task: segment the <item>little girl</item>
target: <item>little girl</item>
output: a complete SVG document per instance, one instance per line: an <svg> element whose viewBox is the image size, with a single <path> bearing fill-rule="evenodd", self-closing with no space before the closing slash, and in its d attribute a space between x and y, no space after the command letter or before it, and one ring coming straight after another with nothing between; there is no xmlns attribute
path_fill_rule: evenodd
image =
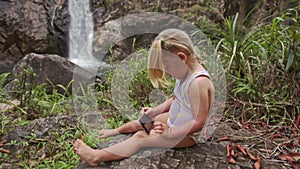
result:
<svg viewBox="0 0 300 169"><path fill-rule="evenodd" d="M100 162L124 159L134 154L140 149L146 147L177 148L189 147L198 143L200 136L200 132L206 121L212 105L214 97L214 88L209 75L199 61L190 38L186 33L178 29L166 29L157 36L151 46L148 58L148 72L149 78L154 87L158 88L160 86L165 87L169 86L166 76L167 74L176 79L176 83L173 97L167 100L163 103L153 108L142 108L142 112L151 117L154 122L153 127L148 135L144 130L142 126L136 121L131 121L116 129L104 129L99 132L99 137L104 138L122 133L131 133L136 132L133 136L126 140L104 149L93 149L87 145L82 140L77 139L74 144L74 150L80 157L92 166L97 166Z"/></svg>

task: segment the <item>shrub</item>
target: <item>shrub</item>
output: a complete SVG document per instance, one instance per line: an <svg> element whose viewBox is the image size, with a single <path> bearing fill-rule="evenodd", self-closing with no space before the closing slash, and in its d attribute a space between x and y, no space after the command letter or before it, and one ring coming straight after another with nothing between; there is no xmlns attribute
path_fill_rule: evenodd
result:
<svg viewBox="0 0 300 169"><path fill-rule="evenodd" d="M299 30L300 24L299 7L287 10L277 17L272 20L272 22L254 26L248 29L237 23L237 15L224 19L224 30L220 29L219 35L222 39L217 42L216 48L226 68L229 92L229 98L233 101L238 102L242 107L242 114L248 119L255 117L258 119L263 119L267 122L273 122L277 123L283 121L288 117L293 118L299 113L299 95L300 91L299 84L300 80L299 76L300 46L300 34Z"/></svg>

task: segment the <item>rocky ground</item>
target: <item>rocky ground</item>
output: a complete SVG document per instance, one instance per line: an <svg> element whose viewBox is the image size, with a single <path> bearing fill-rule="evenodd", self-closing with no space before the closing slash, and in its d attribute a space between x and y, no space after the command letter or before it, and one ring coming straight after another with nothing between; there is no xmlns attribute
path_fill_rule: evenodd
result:
<svg viewBox="0 0 300 169"><path fill-rule="evenodd" d="M85 162L81 160L75 169L84 169L93 168L98 169L113 168L117 169L130 168L160 169L165 168L187 169L185 168L198 169L253 169L261 168L264 169L283 169L292 168L297 169L299 166L299 153L297 153L299 149L299 134L294 133L293 127L275 126L271 126L260 123L241 122L234 120L223 120L216 129L213 138L205 142L189 148L177 149L144 149L131 157L123 160L103 163L96 167L91 167ZM65 115L59 115L52 117L38 119L27 125L12 128L6 137L7 143L14 140L18 142L26 142L30 143L27 149L35 150L33 156L43 152L37 148L38 144L35 144L37 140L50 137L50 133L55 132L62 136L66 128L71 128L75 129L77 122L76 118ZM16 165L17 155L28 150L21 145L17 146L11 146L0 143L0 151L5 149L10 151L10 157L4 161L0 160L0 168L6 169L21 168ZM118 135L110 140L99 145L99 148L104 148L130 137L130 135ZM31 140L30 137L33 133L35 136L35 140ZM0 141L2 137L0 134Z"/></svg>
<svg viewBox="0 0 300 169"><path fill-rule="evenodd" d="M211 169L251 169L253 168L284 169L293 167L286 161L281 160L279 156L286 151L284 147L286 143L290 143L296 140L280 137L274 139L274 132L267 130L258 130L254 131L249 128L240 128L238 123L231 121L225 121L219 125L219 126L216 130L214 138L207 142L190 148L178 149L170 149L166 150L158 149L148 149L142 150L132 157L120 161L108 162L100 164L98 167L92 167L83 161L81 161L77 167L77 169L84 169L93 168L97 169L114 168L143 168L147 169L166 168L177 168L181 169L193 168L198 169L202 168ZM102 148L120 141L129 137L125 135L118 135L110 141L99 146Z"/></svg>

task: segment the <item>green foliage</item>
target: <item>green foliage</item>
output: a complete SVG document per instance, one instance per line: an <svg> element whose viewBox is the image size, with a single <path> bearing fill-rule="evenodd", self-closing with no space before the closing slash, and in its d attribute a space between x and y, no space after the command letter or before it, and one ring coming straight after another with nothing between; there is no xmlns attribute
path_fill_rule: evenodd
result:
<svg viewBox="0 0 300 169"><path fill-rule="evenodd" d="M52 90L51 94L48 93L46 84L41 84L32 88L32 90L30 91L25 92L24 95L27 100L25 101L27 102L26 107L23 108L28 112L28 111L33 112L37 112L42 115L40 116L42 117L46 117L62 113L66 113L70 108L68 104L63 104L67 99L65 95L61 94L55 89Z"/></svg>
<svg viewBox="0 0 300 169"><path fill-rule="evenodd" d="M8 98L9 98L9 94L6 92L5 92L3 88L5 83L6 83L7 80L10 74L11 73L4 73L0 75L0 103L5 103Z"/></svg>
<svg viewBox="0 0 300 169"><path fill-rule="evenodd" d="M222 59L224 65L226 65L227 77L230 84L230 96L244 105L243 114L250 118L254 108L258 118L264 117L267 122L279 122L287 116L294 117L300 112L296 109L299 107L299 95L300 89L297 87L300 81L299 77L300 45L300 34L299 29L300 25L299 6L294 9L290 9L286 11L279 16L274 18L272 22L260 25L256 25L250 28L246 28L241 24L237 25L237 15L224 19L225 31L221 30L219 36L223 38L217 42L216 48Z"/></svg>
<svg viewBox="0 0 300 169"><path fill-rule="evenodd" d="M19 165L23 168L44 168L48 169L53 168L74 168L78 163L80 159L73 150L72 142L77 138L79 138L80 134L80 130L77 129L74 133L74 129L68 128L64 130L63 134L56 132L51 133L52 137L46 139L38 138L34 135L31 135L29 142L11 142L10 144L16 146L20 146L24 147L24 151L20 152L18 158L20 159Z"/></svg>
<svg viewBox="0 0 300 169"><path fill-rule="evenodd" d="M11 91L11 95L15 95L20 102L20 105L13 105L21 114L26 115L26 119L34 119L40 117L46 117L62 113L69 112L70 106L64 102L67 100L70 95L68 89L71 84L71 82L65 87L61 85L56 86L49 81L52 86L48 86L50 85L45 83L37 85L33 85L33 83L29 83L29 79L35 78L36 74L31 67L25 68L25 65L20 65L23 70L23 74L16 77L18 81L15 88ZM65 94L62 94L58 91L59 89L63 90ZM2 75L7 76L6 73ZM10 105L10 102L6 103ZM10 99L5 99L8 100Z"/></svg>
<svg viewBox="0 0 300 169"><path fill-rule="evenodd" d="M7 81L8 77L10 74L11 73L4 73L0 75L0 89L2 90L6 81Z"/></svg>
<svg viewBox="0 0 300 169"><path fill-rule="evenodd" d="M115 4L120 2L120 0L105 0L104 3L106 7L110 7Z"/></svg>
<svg viewBox="0 0 300 169"><path fill-rule="evenodd" d="M9 117L5 116L3 112L0 113L2 114L0 119L1 121L0 125L1 123L0 134L6 134L7 131L6 130L7 123L8 125L10 121Z"/></svg>
<svg viewBox="0 0 300 169"><path fill-rule="evenodd" d="M10 97L8 93L3 90L4 85L8 78L10 74L11 73L4 73L0 75L0 104L3 103L7 105L8 106L12 104L6 100L9 100ZM0 109L1 116L0 117L0 122L1 120L0 127L0 137L3 133L3 135L7 133L6 127L9 123L10 122L10 118L7 116L6 116L4 111Z"/></svg>
<svg viewBox="0 0 300 169"><path fill-rule="evenodd" d="M68 101L71 97L67 90L68 86L57 85L47 86L46 84L34 85L32 83L28 83L29 78L36 75L32 69L25 69L24 65L24 74L17 76L17 82L15 87L10 91L4 91L2 87L9 77L9 73L0 74L0 82L1 86L0 93L0 103L5 104L5 106L10 108L0 110L1 115L0 120L1 120L0 137L1 139L5 138L9 129L12 129L12 126L19 126L28 124L32 120L43 117L47 117L59 114L69 114L70 108ZM72 168L78 163L79 158L73 151L72 146L69 142L78 138L78 132L81 130L74 131L74 129L71 130L65 129L60 130L66 130L63 135L58 135L57 139L41 139L32 134L29 141L22 141L18 142L13 139L10 143L6 143L6 145L16 147L21 147L16 154L18 154L11 159L11 155L0 153L1 159L5 159L25 168ZM62 89L64 93L63 95L57 90Z"/></svg>

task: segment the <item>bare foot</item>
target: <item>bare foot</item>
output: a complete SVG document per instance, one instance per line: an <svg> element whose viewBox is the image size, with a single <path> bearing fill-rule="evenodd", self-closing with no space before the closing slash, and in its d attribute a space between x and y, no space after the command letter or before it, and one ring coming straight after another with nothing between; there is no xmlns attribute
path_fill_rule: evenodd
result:
<svg viewBox="0 0 300 169"><path fill-rule="evenodd" d="M117 130L118 129L103 129L99 131L99 138L105 138L113 136L120 134Z"/></svg>
<svg viewBox="0 0 300 169"><path fill-rule="evenodd" d="M97 164L96 155L95 157L96 153L97 150L95 150L90 147L81 140L79 139L77 139L74 143L74 149L76 154L78 155L84 160L92 166L98 166L99 164L98 162Z"/></svg>

